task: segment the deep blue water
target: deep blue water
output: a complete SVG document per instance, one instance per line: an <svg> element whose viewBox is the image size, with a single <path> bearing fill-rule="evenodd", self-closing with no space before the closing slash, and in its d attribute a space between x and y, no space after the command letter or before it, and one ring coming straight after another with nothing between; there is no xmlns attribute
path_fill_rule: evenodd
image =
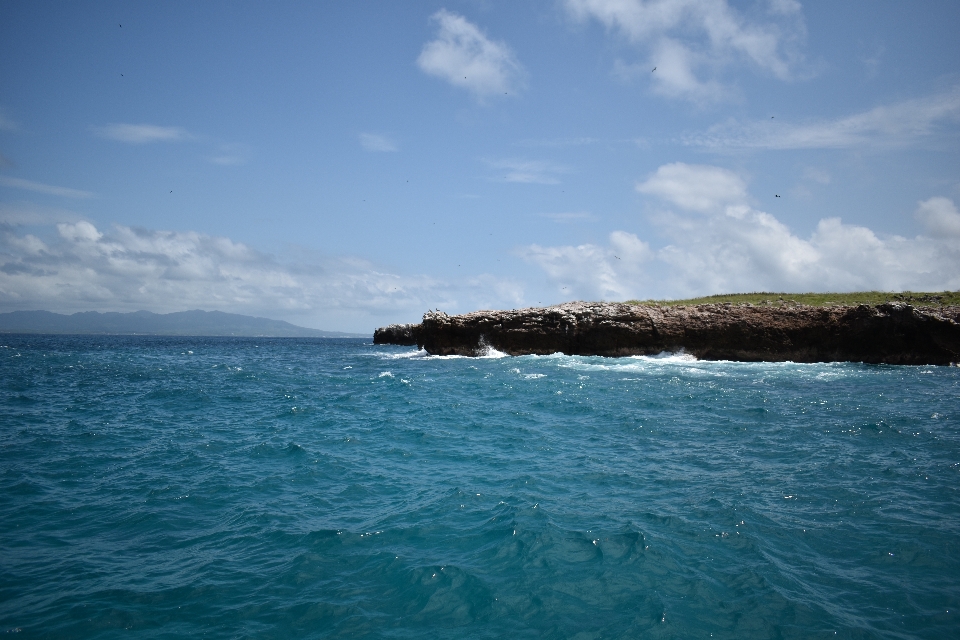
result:
<svg viewBox="0 0 960 640"><path fill-rule="evenodd" d="M590 357L430 358L410 348L377 346L358 340L0 336L0 611L0 630L22 637L97 638L143 637L626 638L946 638L960 635L960 368L828 364L700 362L683 357L605 359Z"/></svg>

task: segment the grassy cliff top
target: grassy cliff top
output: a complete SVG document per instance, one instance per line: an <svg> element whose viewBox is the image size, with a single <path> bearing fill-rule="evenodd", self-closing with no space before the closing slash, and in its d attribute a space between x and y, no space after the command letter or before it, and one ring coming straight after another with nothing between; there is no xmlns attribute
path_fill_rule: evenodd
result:
<svg viewBox="0 0 960 640"><path fill-rule="evenodd" d="M680 300L629 300L627 304L658 305L670 306L726 303L777 304L781 301L788 303L793 302L813 306L876 304L887 302L903 302L917 306L934 305L960 305L960 291L928 292L903 292L897 293L873 291L845 293L785 293L761 292L738 294L725 294Z"/></svg>

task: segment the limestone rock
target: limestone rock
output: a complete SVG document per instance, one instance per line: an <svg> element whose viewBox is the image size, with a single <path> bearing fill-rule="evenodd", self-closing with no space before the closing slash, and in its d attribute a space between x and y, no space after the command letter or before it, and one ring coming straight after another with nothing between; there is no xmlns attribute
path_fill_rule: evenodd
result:
<svg viewBox="0 0 960 640"><path fill-rule="evenodd" d="M665 306L572 302L550 307L503 311L480 311L453 316L437 311L427 312L419 325L393 325L376 330L375 343L415 344L435 355L480 355L490 347L512 355L562 353L573 355L630 356L682 350L704 360L823 362L828 361L852 361L895 364L948 364L960 361L960 307L915 307L901 302L875 305L817 307L794 304L787 306L763 306L720 304L688 306Z"/></svg>
<svg viewBox="0 0 960 640"><path fill-rule="evenodd" d="M420 324L392 324L385 327L376 329L374 333L374 344L392 344L409 346L418 344L417 343Z"/></svg>

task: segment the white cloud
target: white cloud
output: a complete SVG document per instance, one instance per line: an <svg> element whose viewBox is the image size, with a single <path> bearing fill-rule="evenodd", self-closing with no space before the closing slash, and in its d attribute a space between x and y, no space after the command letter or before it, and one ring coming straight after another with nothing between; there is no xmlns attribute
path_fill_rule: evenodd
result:
<svg viewBox="0 0 960 640"><path fill-rule="evenodd" d="M710 102L722 100L730 95L730 91L714 79L700 80L694 72L694 67L705 62L708 57L696 54L677 41L667 38L663 38L653 45L651 59L657 60L653 71L648 62L628 64L619 59L614 62L613 76L624 83L650 75L655 84L656 93L673 98L685 98L700 102Z"/></svg>
<svg viewBox="0 0 960 640"><path fill-rule="evenodd" d="M163 141L177 141L187 139L191 136L182 128L173 126L160 126L148 124L131 124L115 123L99 127L92 127L93 131L106 138L128 143L139 144Z"/></svg>
<svg viewBox="0 0 960 640"><path fill-rule="evenodd" d="M68 241L79 242L98 242L104 235L98 231L95 226L86 221L80 221L76 223L60 223L56 225L60 236Z"/></svg>
<svg viewBox="0 0 960 640"><path fill-rule="evenodd" d="M393 273L359 258L308 256L285 262L230 239L193 232L147 230L118 225L104 232L88 221L59 222L48 239L19 233L13 224L0 225L0 311L41 308L62 312L100 310L169 312L195 308L251 314L282 319L321 328L366 331L386 322L416 319L427 308L439 307L454 311L468 311L481 304L485 306L515 305L522 300L522 287L513 280L481 275L452 282L421 275L410 276Z"/></svg>
<svg viewBox="0 0 960 640"><path fill-rule="evenodd" d="M659 167L657 171L645 181L636 186L637 191L659 197L685 209L704 213L716 210L723 205L744 203L747 198L746 184L740 176L728 170L713 166L693 165L678 162Z"/></svg>
<svg viewBox="0 0 960 640"><path fill-rule="evenodd" d="M489 165L504 172L502 180L509 182L533 184L545 184L550 185L559 184L558 174L563 174L569 171L566 167L548 162L513 159L503 159L505 160L487 161Z"/></svg>
<svg viewBox="0 0 960 640"><path fill-rule="evenodd" d="M422 71L445 80L472 93L479 99L518 92L523 85L523 69L506 43L490 41L477 26L461 16L442 9L431 17L439 26L437 39L425 44L417 60L418 65Z"/></svg>
<svg viewBox="0 0 960 640"><path fill-rule="evenodd" d="M712 148L807 149L835 149L874 145L906 146L930 137L941 129L943 124L960 119L960 86L942 93L888 105L879 106L864 112L836 119L799 124L788 123L778 118L743 124L733 121L711 127L706 133L689 136L684 140L687 144Z"/></svg>
<svg viewBox="0 0 960 640"><path fill-rule="evenodd" d="M579 295L620 299L658 297L681 297L729 292L761 291L939 290L960 289L960 216L954 203L946 198L932 198L919 204L916 215L930 233L912 238L896 236L880 237L867 227L845 224L838 218L822 219L808 239L799 237L773 216L748 206L743 181L725 169L677 164L663 166L643 184L644 192L699 215L665 212L655 220L669 243L653 250L642 240L624 232L606 246L590 245L555 247L528 246L522 257L539 265L558 286L571 282ZM626 236L632 237L635 250L626 260L620 253Z"/></svg>
<svg viewBox="0 0 960 640"><path fill-rule="evenodd" d="M534 244L519 250L520 257L541 267L556 285L558 292L569 298L576 297L587 299L622 300L631 297L634 291L644 284L643 264L654 257L648 244L640 240L633 234L621 231L615 231L609 235L609 245L605 247L589 244L576 246L544 247Z"/></svg>
<svg viewBox="0 0 960 640"><path fill-rule="evenodd" d="M371 133L360 133L359 138L361 146L368 151L381 152L394 152L398 151L398 146L394 141L382 135Z"/></svg>
<svg viewBox="0 0 960 640"><path fill-rule="evenodd" d="M578 20L594 19L647 51L648 57L644 64L635 66L619 64L615 71L618 75L642 69L655 85L655 90L667 96L686 98L698 101L715 100L724 96L726 92L716 78L703 76L716 76L726 67L742 61L781 80L789 80L800 57L795 51L795 43L804 37L805 30L799 4L788 0L773 0L768 15L776 21L752 22L730 7L726 0L566 0L567 10Z"/></svg>
<svg viewBox="0 0 960 640"><path fill-rule="evenodd" d="M85 191L64 187L60 187L13 177L5 176L0 176L0 185L7 187L21 189L58 196L81 199L93 197L92 193Z"/></svg>
<svg viewBox="0 0 960 640"><path fill-rule="evenodd" d="M925 226L932 235L941 237L960 238L960 213L953 201L944 197L935 197L918 203L918 207L914 216Z"/></svg>

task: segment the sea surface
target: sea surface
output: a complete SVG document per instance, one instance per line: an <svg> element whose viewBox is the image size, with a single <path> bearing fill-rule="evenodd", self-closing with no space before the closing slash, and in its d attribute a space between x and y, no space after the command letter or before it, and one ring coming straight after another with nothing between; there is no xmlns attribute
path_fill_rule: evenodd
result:
<svg viewBox="0 0 960 640"><path fill-rule="evenodd" d="M681 354L613 359L596 357L431 357L413 348L379 346L363 340L190 338L0 335L0 634L27 638L960 638L960 368L875 365L705 362Z"/></svg>

